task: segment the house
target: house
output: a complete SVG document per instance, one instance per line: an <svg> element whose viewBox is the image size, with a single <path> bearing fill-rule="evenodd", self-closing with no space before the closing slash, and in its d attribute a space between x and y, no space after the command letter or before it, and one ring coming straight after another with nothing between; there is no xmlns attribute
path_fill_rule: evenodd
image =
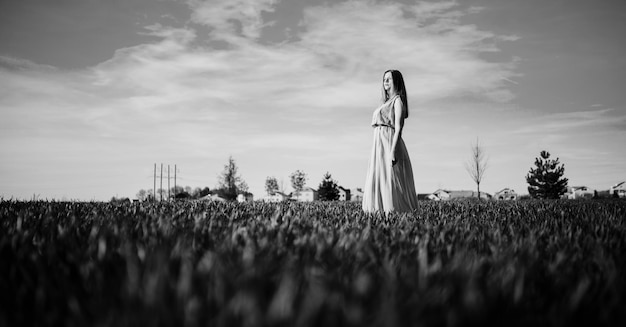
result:
<svg viewBox="0 0 626 327"><path fill-rule="evenodd" d="M350 197L349 201L356 202L362 202L363 200L363 192L361 188L350 189Z"/></svg>
<svg viewBox="0 0 626 327"><path fill-rule="evenodd" d="M441 189L439 189L427 196L428 199L431 200L435 201L448 200L450 199L450 195L449 191Z"/></svg>
<svg viewBox="0 0 626 327"><path fill-rule="evenodd" d="M237 196L237 201L241 203L244 202L253 202L253 194L248 192L244 193L242 193Z"/></svg>
<svg viewBox="0 0 626 327"><path fill-rule="evenodd" d="M310 187L304 187L300 192L299 197L298 195L296 199L299 201L306 202L310 202L318 200L318 191Z"/></svg>
<svg viewBox="0 0 626 327"><path fill-rule="evenodd" d="M516 200L519 198L518 197L517 193L513 190L509 188L505 188L500 191L496 192L492 197L496 200Z"/></svg>
<svg viewBox="0 0 626 327"><path fill-rule="evenodd" d="M289 200L291 196L282 192L277 191L272 195L268 195L267 197L263 198L264 201L271 202L278 202L287 201Z"/></svg>
<svg viewBox="0 0 626 327"><path fill-rule="evenodd" d="M626 197L626 181L623 181L614 185L610 188L610 193L613 197L615 194L619 197L622 198Z"/></svg>
<svg viewBox="0 0 626 327"><path fill-rule="evenodd" d="M215 201L224 202L227 200L223 198L218 196L217 194L208 194L204 196L198 199L198 200L203 201Z"/></svg>
<svg viewBox="0 0 626 327"><path fill-rule="evenodd" d="M441 201L460 199L464 199L477 198L477 192L473 191L463 190L448 190L440 189L427 196L428 200ZM480 198L483 199L488 200L493 197L489 194L484 192L480 192Z"/></svg>
<svg viewBox="0 0 626 327"><path fill-rule="evenodd" d="M340 186L338 187L339 193L339 201L350 201L351 193L349 189L346 189Z"/></svg>
<svg viewBox="0 0 626 327"><path fill-rule="evenodd" d="M594 190L590 190L585 186L569 186L567 187L567 191L562 197L562 198L569 199L592 198L593 198L594 194Z"/></svg>

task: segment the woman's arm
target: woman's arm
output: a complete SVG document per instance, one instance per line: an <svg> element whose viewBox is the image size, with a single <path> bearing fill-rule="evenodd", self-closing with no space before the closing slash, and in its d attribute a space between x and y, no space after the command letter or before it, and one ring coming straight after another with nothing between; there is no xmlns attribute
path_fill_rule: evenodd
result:
<svg viewBox="0 0 626 327"><path fill-rule="evenodd" d="M396 161L396 148L402 132L404 122L403 103L399 97L394 100L394 114L395 124L394 133L391 150L392 150L392 165L395 165Z"/></svg>

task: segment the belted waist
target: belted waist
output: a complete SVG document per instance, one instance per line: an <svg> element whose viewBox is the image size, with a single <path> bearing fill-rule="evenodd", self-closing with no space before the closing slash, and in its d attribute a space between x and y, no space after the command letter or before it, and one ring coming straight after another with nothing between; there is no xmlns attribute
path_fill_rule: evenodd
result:
<svg viewBox="0 0 626 327"><path fill-rule="evenodd" d="M375 124L371 126L375 127L373 128L380 127L386 127L390 128L395 129L393 126L384 124Z"/></svg>

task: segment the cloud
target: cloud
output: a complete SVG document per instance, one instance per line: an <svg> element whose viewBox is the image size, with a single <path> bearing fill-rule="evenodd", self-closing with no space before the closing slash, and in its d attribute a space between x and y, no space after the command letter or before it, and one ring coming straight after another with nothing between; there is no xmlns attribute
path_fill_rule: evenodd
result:
<svg viewBox="0 0 626 327"><path fill-rule="evenodd" d="M227 40L231 40L238 34L246 38L254 39L258 39L264 26L271 23L264 23L261 16L262 11L273 11L273 6L278 0L189 0L187 2L193 12L191 20L196 23L208 26L213 29L211 33L214 38Z"/></svg>
<svg viewBox="0 0 626 327"><path fill-rule="evenodd" d="M190 46L198 34L191 28L172 28L156 25L147 26L148 34L163 38L160 42L118 50L114 58L94 68L92 85L100 89L94 91L108 98L127 99L126 103L140 110L177 107L186 112L195 113L204 102L205 111L227 120L238 120L240 115L263 116L260 111L270 120L305 120L315 114L329 114L337 108L353 111L372 106L371 100L378 98L380 76L385 69L395 67L403 70L409 89L410 101L426 102L449 97L473 97L500 102L510 101L514 97L503 82L515 75L514 64L490 63L480 59L478 53L493 50L494 44L485 41L497 37L493 33L478 30L475 26L461 24L458 18L467 13L449 10L455 7L454 2L422 3L412 6L393 3L347 2L336 5L306 8L303 21L304 29L298 41L276 45L263 45L255 40L262 34L261 11L271 11L277 1L237 1L244 9L238 12L230 1L189 1L193 11L192 20L212 27L220 33L211 32L210 38L224 38L234 43L226 49ZM242 27L241 38L235 29L231 28L236 20ZM416 18L406 17L404 12L413 12ZM428 19L435 19L431 24L419 23ZM221 106L230 110L216 110Z"/></svg>
<svg viewBox="0 0 626 327"><path fill-rule="evenodd" d="M520 127L512 132L518 134L550 134L559 135L566 138L570 134L586 132L587 133L594 130L599 131L604 131L612 129L620 131L626 122L626 116L623 115L615 116L615 112L612 108L607 109L580 111L539 115L532 117L525 126Z"/></svg>
<svg viewBox="0 0 626 327"><path fill-rule="evenodd" d="M495 46L492 41L496 35L487 31L482 31L471 25L463 25L459 18L468 13L457 11L444 11L455 7L453 2L408 6L397 3L382 3L348 2L337 6L311 8L305 12L304 24L308 29L301 36L302 46L313 50L328 67L342 67L344 71L367 71L367 67L375 67L379 70L389 67L398 67L406 77L411 98L420 101L428 101L453 96L457 97L470 96L499 101L509 101L514 95L504 86L503 81L514 76L514 63L503 64L491 63L478 59L480 52L493 51ZM417 17L405 17L405 11L412 11Z"/></svg>
<svg viewBox="0 0 626 327"><path fill-rule="evenodd" d="M341 162L341 166L319 167L320 174L332 168L349 181L348 185L358 185L363 174L350 168L368 156L371 112L379 103L382 71L395 67L405 74L411 105L453 98L471 98L489 102L507 102L515 97L504 82L516 76L516 62L494 63L482 59L480 53L498 51L496 42L508 39L462 22L461 18L481 9L460 10L454 2L422 2L412 5L389 2L355 1L305 8L297 37L278 44L262 43L264 27L273 22L263 21L262 13L274 11L279 1L211 1L189 0L192 24L179 28L153 24L145 27L145 34L158 37L159 41L116 50L111 59L85 70L65 71L4 57L0 61L0 85L5 89L0 104L2 126L20 126L0 132L4 141L0 152L27 161L54 144L63 149L56 156L82 156L92 163L113 158L126 158L125 170L132 164L138 166L165 156L193 161L225 159L229 153L240 153L242 166L254 167L246 174L252 189L262 190L263 174L273 164L270 157L260 164L257 158L273 147L300 155L283 164L295 169L307 162ZM19 148L25 144L34 145L36 151L29 154ZM196 27L194 23L208 27L208 32ZM76 155L71 148L80 148L82 152Z"/></svg>
<svg viewBox="0 0 626 327"><path fill-rule="evenodd" d="M55 67L48 65L39 64L26 59L12 57L10 56L0 56L0 69L8 71L58 71Z"/></svg>

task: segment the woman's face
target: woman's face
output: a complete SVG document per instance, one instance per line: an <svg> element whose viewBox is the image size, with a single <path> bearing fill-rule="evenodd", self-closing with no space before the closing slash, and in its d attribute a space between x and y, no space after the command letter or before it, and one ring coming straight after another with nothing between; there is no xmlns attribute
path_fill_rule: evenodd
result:
<svg viewBox="0 0 626 327"><path fill-rule="evenodd" d="M384 90L388 93L392 90L395 90L395 87L393 83L393 80L391 72L387 72L384 74L383 81L383 86Z"/></svg>

